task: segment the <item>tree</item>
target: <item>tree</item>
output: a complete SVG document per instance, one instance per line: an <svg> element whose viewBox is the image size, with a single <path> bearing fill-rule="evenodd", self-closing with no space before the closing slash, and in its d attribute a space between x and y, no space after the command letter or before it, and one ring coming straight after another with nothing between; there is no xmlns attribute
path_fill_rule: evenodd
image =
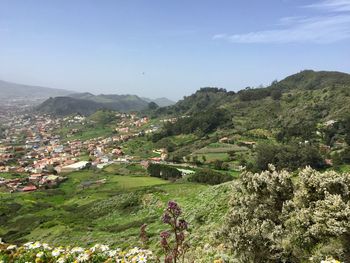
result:
<svg viewBox="0 0 350 263"><path fill-rule="evenodd" d="M271 165L271 170L263 172L260 174L254 174L250 172L243 172L240 177L239 183L235 186L232 195L231 203L223 233L227 238L235 254L241 262L253 262L255 263L278 262L285 257L283 248L279 242L282 237L283 239L284 231L282 212L284 202L292 199L293 195L293 185L290 174L285 172L277 173Z"/></svg>
<svg viewBox="0 0 350 263"><path fill-rule="evenodd" d="M192 156L192 163L197 164L197 165L201 163L200 162L197 155L193 155L195 156Z"/></svg>
<svg viewBox="0 0 350 263"><path fill-rule="evenodd" d="M273 100L280 100L282 96L282 91L279 89L275 89L271 92L271 96Z"/></svg>
<svg viewBox="0 0 350 263"><path fill-rule="evenodd" d="M256 175L250 172L243 172L238 182L233 189L230 207L222 234L229 241L236 256L241 262L319 262L323 259L330 256L344 262L350 262L350 174L342 174L331 171L321 173L309 167L299 172L298 180L293 185L291 173L285 171L277 172L271 165L269 170Z"/></svg>
<svg viewBox="0 0 350 263"><path fill-rule="evenodd" d="M223 161L221 160L215 160L214 163L214 168L217 170L221 170L222 169Z"/></svg>
<svg viewBox="0 0 350 263"><path fill-rule="evenodd" d="M207 184L214 185L219 184L233 180L233 177L228 174L219 173L209 169L204 169L199 171L198 171L194 174L190 176L188 180L191 182L194 182Z"/></svg>
<svg viewBox="0 0 350 263"><path fill-rule="evenodd" d="M350 145L350 117L345 118L342 122L343 128L345 135L345 141L348 145L349 147Z"/></svg>
<svg viewBox="0 0 350 263"><path fill-rule="evenodd" d="M177 169L176 168L165 165L159 164L150 164L147 169L148 172L150 176L154 177L158 177L167 180L174 180L178 179L182 177L182 173Z"/></svg>
<svg viewBox="0 0 350 263"><path fill-rule="evenodd" d="M292 171L309 166L310 166L316 169L321 169L325 166L323 158L317 148L313 146L305 144L274 145L270 144L259 144L256 149L257 154L256 157L256 169L254 170L262 171L267 169L269 164L273 164L278 170L285 169Z"/></svg>
<svg viewBox="0 0 350 263"><path fill-rule="evenodd" d="M325 252L330 256L341 259L341 261L350 262L350 197L348 189L350 189L350 174L343 174L332 171L321 173L309 168L307 168L299 173L299 182L292 200L286 203L284 208L286 219L285 224L288 229L288 241L292 254L305 261L309 259L311 252L314 259L319 262L321 258L325 258Z"/></svg>

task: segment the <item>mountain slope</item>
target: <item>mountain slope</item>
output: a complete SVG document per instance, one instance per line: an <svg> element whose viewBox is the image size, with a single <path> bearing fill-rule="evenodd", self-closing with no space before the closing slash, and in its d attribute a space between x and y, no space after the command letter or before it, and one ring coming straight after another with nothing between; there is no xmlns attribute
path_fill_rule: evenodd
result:
<svg viewBox="0 0 350 263"><path fill-rule="evenodd" d="M127 112L132 111L138 111L146 109L148 107L148 103L135 95L94 95L90 93L76 93L70 95L67 97L59 97L51 98L47 100L37 107L37 110L42 113L46 113L60 116L67 115L75 113L79 113L85 115L89 115L93 113L99 109L108 109Z"/></svg>
<svg viewBox="0 0 350 263"><path fill-rule="evenodd" d="M207 110L212 108L219 107L224 104L232 100L235 96L235 92L231 91L227 92L225 89L210 87L205 87L207 88L202 88L190 96L186 96L175 104L165 108L161 108L157 110L157 114L170 114L177 115L179 114L184 115L200 113L204 110Z"/></svg>
<svg viewBox="0 0 350 263"><path fill-rule="evenodd" d="M318 123L333 119L341 119L350 114L350 75L345 73L320 71L322 72L318 72L307 70L293 75L273 84L267 88L238 92L238 96L232 102L227 105L235 117L236 122L241 122L247 129L260 127L268 129L284 126L291 126L302 125L307 122ZM244 92L256 93L260 96L252 96L250 100L242 100ZM273 95L275 91L280 91L280 96L274 97Z"/></svg>
<svg viewBox="0 0 350 263"><path fill-rule="evenodd" d="M138 111L146 109L148 106L148 102L144 101L139 97L135 95L126 95L106 94L94 95L90 93L76 93L69 96L78 99L88 100L102 105L103 108L121 111Z"/></svg>
<svg viewBox="0 0 350 263"><path fill-rule="evenodd" d="M82 99L78 99L69 97L57 97L53 98L50 98L38 106L36 110L42 113L54 115L59 116L64 116L69 115L74 113L78 113L84 115L89 115L101 108L104 108L104 105L91 101Z"/></svg>
<svg viewBox="0 0 350 263"><path fill-rule="evenodd" d="M160 98L152 99L142 97L143 100L149 103L152 102L156 103L159 107L165 107L170 106L175 104L177 103L169 99L164 97Z"/></svg>
<svg viewBox="0 0 350 263"><path fill-rule="evenodd" d="M37 86L24 85L3 81L0 80L0 101L13 100L30 100L28 101L42 100L46 99L50 97L63 96L73 92L65 90L59 89L55 89Z"/></svg>
<svg viewBox="0 0 350 263"><path fill-rule="evenodd" d="M279 86L283 88L283 90L293 90L291 89L309 90L320 89L334 87L334 88L344 86L348 86L350 82L350 74L340 72L332 71L321 71L305 70L287 77L278 83Z"/></svg>
<svg viewBox="0 0 350 263"><path fill-rule="evenodd" d="M295 125L311 121L315 123L329 120L342 118L350 114L350 75L345 73L337 72L317 71L306 70L288 77L278 82L273 82L269 87L263 88L249 88L241 90L236 93L227 91L223 89L211 88L203 88L172 106L158 109L157 111L158 115L190 115L199 114L206 110L214 108L225 108L231 115L235 126L245 129L263 128L268 129L277 128L283 126Z"/></svg>

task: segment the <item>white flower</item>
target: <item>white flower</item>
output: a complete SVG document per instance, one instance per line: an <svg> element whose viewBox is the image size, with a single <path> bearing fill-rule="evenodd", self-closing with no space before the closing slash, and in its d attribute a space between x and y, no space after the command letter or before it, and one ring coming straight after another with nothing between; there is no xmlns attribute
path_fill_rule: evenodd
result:
<svg viewBox="0 0 350 263"><path fill-rule="evenodd" d="M109 246L105 245L101 245L100 248L102 252L108 251L109 250Z"/></svg>
<svg viewBox="0 0 350 263"><path fill-rule="evenodd" d="M14 250L18 247L15 245L9 245L7 248L7 250Z"/></svg>
<svg viewBox="0 0 350 263"><path fill-rule="evenodd" d="M138 254L140 251L140 249L136 247L130 250L129 251L127 254L127 256Z"/></svg>
<svg viewBox="0 0 350 263"><path fill-rule="evenodd" d="M137 262L140 263L146 263L147 262L147 258L144 256L140 255L137 259Z"/></svg>
<svg viewBox="0 0 350 263"><path fill-rule="evenodd" d="M80 262L84 262L88 261L90 257L89 254L85 253L82 254L81 254L77 257L77 261Z"/></svg>
<svg viewBox="0 0 350 263"><path fill-rule="evenodd" d="M48 244L44 243L43 242L42 247L46 250L52 250L52 249Z"/></svg>
<svg viewBox="0 0 350 263"><path fill-rule="evenodd" d="M62 249L56 248L52 251L52 256L57 257L61 254L62 251L60 250Z"/></svg>
<svg viewBox="0 0 350 263"><path fill-rule="evenodd" d="M55 262L60 263L65 263L65 258L63 257L61 257Z"/></svg>
<svg viewBox="0 0 350 263"><path fill-rule="evenodd" d="M84 248L79 247L75 247L71 249L71 253L80 253L84 252Z"/></svg>
<svg viewBox="0 0 350 263"><path fill-rule="evenodd" d="M107 252L107 255L110 257L115 257L117 255L118 251L116 250L111 250Z"/></svg>
<svg viewBox="0 0 350 263"><path fill-rule="evenodd" d="M28 247L34 243L35 242L28 242L23 245L25 248L30 248Z"/></svg>
<svg viewBox="0 0 350 263"><path fill-rule="evenodd" d="M37 258L41 258L44 254L44 252L40 251L42 252L38 252L36 255Z"/></svg>
<svg viewBox="0 0 350 263"><path fill-rule="evenodd" d="M102 246L99 244L95 244L94 246L90 248L90 251L94 252L100 248Z"/></svg>
<svg viewBox="0 0 350 263"><path fill-rule="evenodd" d="M34 242L36 243L33 243L29 245L29 249L36 249L41 247L41 244L38 242Z"/></svg>

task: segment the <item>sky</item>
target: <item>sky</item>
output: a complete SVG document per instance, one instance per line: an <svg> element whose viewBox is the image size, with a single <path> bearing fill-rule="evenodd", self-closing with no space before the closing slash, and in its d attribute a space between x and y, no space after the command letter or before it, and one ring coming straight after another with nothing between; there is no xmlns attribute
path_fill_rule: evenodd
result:
<svg viewBox="0 0 350 263"><path fill-rule="evenodd" d="M170 0L0 0L0 79L18 83L66 89L81 92L91 92L95 94L134 94L151 98L166 97L175 100L191 94L201 87L214 86L236 91L251 86L265 85L305 69L340 71L350 73L350 0Z"/></svg>

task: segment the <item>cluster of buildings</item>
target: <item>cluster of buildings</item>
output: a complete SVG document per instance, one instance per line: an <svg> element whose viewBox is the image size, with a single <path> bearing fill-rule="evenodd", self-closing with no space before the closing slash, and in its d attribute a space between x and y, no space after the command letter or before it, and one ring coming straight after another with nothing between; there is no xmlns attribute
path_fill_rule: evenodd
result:
<svg viewBox="0 0 350 263"><path fill-rule="evenodd" d="M133 114L116 113L116 117L120 120L116 123L115 131L111 136L94 138L85 140L77 139L72 138L76 130L80 129L89 123L88 119L82 116L77 115L64 118L58 118L42 115L31 116L27 115L23 115L14 116L7 125L3 138L0 138L0 186L5 186L12 191L33 191L40 188L53 187L63 181L65 177L59 175L69 172L86 168L87 164L101 168L115 161L127 162L133 158L125 155L120 145L125 142L133 138L157 131L160 127L150 124L148 117L139 117ZM1 173L8 173L22 175L13 179L1 178ZM160 153L160 154L164 160L164 153Z"/></svg>
<svg viewBox="0 0 350 263"><path fill-rule="evenodd" d="M52 188L56 187L60 183L67 179L65 177L52 174L31 174L26 177L22 177L11 179L6 179L2 177L0 177L0 187L5 187L11 192L29 192L34 191L38 189L45 189Z"/></svg>

